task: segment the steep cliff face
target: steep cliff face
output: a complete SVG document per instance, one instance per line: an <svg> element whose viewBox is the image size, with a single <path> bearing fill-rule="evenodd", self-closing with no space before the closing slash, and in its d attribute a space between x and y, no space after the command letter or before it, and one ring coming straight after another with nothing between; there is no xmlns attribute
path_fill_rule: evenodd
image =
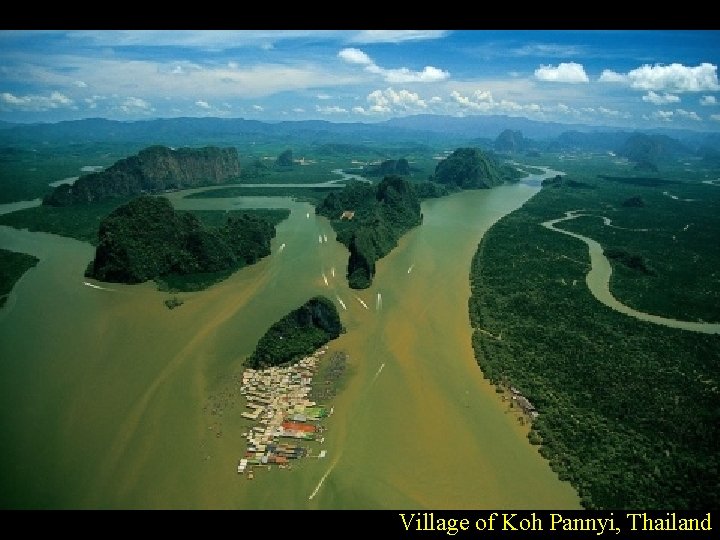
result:
<svg viewBox="0 0 720 540"><path fill-rule="evenodd" d="M294 310L272 325L259 341L256 349L246 362L249 366L256 369L290 362L310 354L329 341L338 337L342 331L342 326L338 312L333 302L323 296L317 296L310 299L301 306Z"/></svg>
<svg viewBox="0 0 720 540"><path fill-rule="evenodd" d="M347 272L349 287L356 289L364 289L370 286L375 273L375 262L390 252L404 233L422 222L421 210L418 196L412 184L402 177L388 176L375 186L362 183L351 183L342 192L329 194L316 209L317 213L329 218L339 241L347 246L350 253ZM355 216L350 220L345 220L340 217L345 210L352 210Z"/></svg>
<svg viewBox="0 0 720 540"><path fill-rule="evenodd" d="M270 254L270 243L275 234L275 229L272 223L264 219L252 216L230 217L224 225L219 227L205 227L196 216L186 213L176 212L167 198L143 195L116 209L101 222L95 258L88 268L86 275L102 281L117 282L133 284L170 275L182 276L235 270L248 264L253 264L263 257Z"/></svg>
<svg viewBox="0 0 720 540"><path fill-rule="evenodd" d="M109 198L137 195L145 192L154 193L169 189L195 187L200 185L219 184L239 175L240 171L238 155L235 148L206 147L197 149L191 148L182 148L175 150L162 146L152 146L141 151L136 155L120 160L104 171L83 176L72 185L60 185L44 199L44 205L65 206L74 204L89 203Z"/></svg>
<svg viewBox="0 0 720 540"><path fill-rule="evenodd" d="M436 167L434 180L439 183L464 189L483 188L490 188L502 184L503 180L496 164L483 152L476 148L459 148L444 160L439 162Z"/></svg>

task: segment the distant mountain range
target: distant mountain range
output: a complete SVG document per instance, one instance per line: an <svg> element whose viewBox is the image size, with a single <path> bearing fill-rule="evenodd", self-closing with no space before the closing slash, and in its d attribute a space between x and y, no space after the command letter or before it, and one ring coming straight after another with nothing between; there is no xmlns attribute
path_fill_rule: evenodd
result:
<svg viewBox="0 0 720 540"><path fill-rule="evenodd" d="M306 145L339 144L351 144L356 145L385 143L389 144L408 143L451 146L483 139L489 146L503 131L510 130L532 140L557 143L557 149L572 148L591 150L616 150L634 131L595 126L536 121L524 118L494 115L459 117L436 115L415 115L374 123L335 123L321 120L293 121L270 123L246 119L198 118L172 118L125 122L96 118L47 124L15 124L0 122L0 145L8 146L25 143L66 144L96 142L118 142L172 145L241 144L259 142L282 144L300 139ZM693 151L703 147L720 149L720 133L711 133L669 129L642 130L645 134L671 136ZM526 139L522 146L532 148Z"/></svg>

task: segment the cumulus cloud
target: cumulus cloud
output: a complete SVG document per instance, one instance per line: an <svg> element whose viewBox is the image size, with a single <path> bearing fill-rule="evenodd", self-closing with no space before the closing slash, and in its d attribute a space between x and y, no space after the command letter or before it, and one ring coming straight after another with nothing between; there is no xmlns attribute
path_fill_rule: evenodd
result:
<svg viewBox="0 0 720 540"><path fill-rule="evenodd" d="M623 83L627 81L627 76L609 69L602 70L602 72L598 80L599 82L618 83Z"/></svg>
<svg viewBox="0 0 720 540"><path fill-rule="evenodd" d="M322 106L316 105L316 111L321 114L331 115L332 114L343 114L348 112L346 109L336 105L330 106Z"/></svg>
<svg viewBox="0 0 720 540"><path fill-rule="evenodd" d="M717 102L715 96L710 95L706 95L701 97L700 101L699 101L701 105L706 106L712 106L717 104Z"/></svg>
<svg viewBox="0 0 720 540"><path fill-rule="evenodd" d="M366 53L359 49L355 48L346 48L341 50L338 54L339 57L348 63L364 65L373 65L374 63L370 57Z"/></svg>
<svg viewBox="0 0 720 540"><path fill-rule="evenodd" d="M497 100L494 98L491 92L485 90L477 89L469 96L462 95L456 90L452 91L450 96L454 102L463 109L472 110L480 112L488 113L492 111L497 112L515 113L524 112L536 113L542 111L543 107L535 103L525 104L521 104L514 101L505 99ZM565 104L559 104L552 108L545 107L544 110L563 113L567 113L569 109Z"/></svg>
<svg viewBox="0 0 720 540"><path fill-rule="evenodd" d="M367 30L359 32L350 39L350 42L359 43L395 43L407 41L417 41L434 39L438 39L446 36L449 32L440 30Z"/></svg>
<svg viewBox="0 0 720 540"><path fill-rule="evenodd" d="M680 98L677 96L669 93L659 94L653 91L649 91L646 95L642 96L642 100L651 103L655 105L660 105L680 102Z"/></svg>
<svg viewBox="0 0 720 540"><path fill-rule="evenodd" d="M679 108L675 110L675 112L679 118L680 117L696 121L701 121L701 119L698 115L698 114L693 111L689 111L682 109Z"/></svg>
<svg viewBox="0 0 720 540"><path fill-rule="evenodd" d="M206 101L202 100L197 100L195 103L198 107L206 109L210 109L211 108L210 104Z"/></svg>
<svg viewBox="0 0 720 540"><path fill-rule="evenodd" d="M717 74L717 66L709 63L705 63L692 67L677 63L666 65L658 64L652 65L646 64L630 71L626 74L622 74L609 70L604 70L598 81L607 82L624 83L635 89L648 91L653 90L660 90L673 93L708 91L715 91L720 89Z"/></svg>
<svg viewBox="0 0 720 540"><path fill-rule="evenodd" d="M29 95L20 96L7 92L0 93L0 103L7 109L13 109L32 112L40 112L52 109L74 107L74 101L67 96L59 92L55 91L46 96L29 94Z"/></svg>
<svg viewBox="0 0 720 540"><path fill-rule="evenodd" d="M292 109L292 112L299 113L304 113L305 111L305 109L298 107Z"/></svg>
<svg viewBox="0 0 720 540"><path fill-rule="evenodd" d="M656 119L667 122L673 121L672 120L674 114L673 111L669 111L659 110L654 112L653 112L651 116Z"/></svg>
<svg viewBox="0 0 720 540"><path fill-rule="evenodd" d="M260 112L264 111L264 107L260 105L256 104L252 106L252 109L255 111Z"/></svg>
<svg viewBox="0 0 720 540"><path fill-rule="evenodd" d="M575 83L588 83L589 79L584 69L583 65L573 62L561 63L556 66L548 65L542 65L533 73L538 80L550 82Z"/></svg>
<svg viewBox="0 0 720 540"><path fill-rule="evenodd" d="M88 86L84 81L80 80L77 80L73 82L73 85L79 88L85 88Z"/></svg>
<svg viewBox="0 0 720 540"><path fill-rule="evenodd" d="M377 89L369 94L366 99L370 105L368 109L364 109L361 107L355 107L353 112L358 112L370 114L381 114L411 112L417 112L427 109L427 103L417 93L402 89L397 91L391 87L384 90Z"/></svg>
<svg viewBox="0 0 720 540"><path fill-rule="evenodd" d="M316 95L316 98L320 100L327 100L332 99L332 96L329 95L324 93L320 93Z"/></svg>
<svg viewBox="0 0 720 540"><path fill-rule="evenodd" d="M150 103L144 99L130 96L124 99L120 104L119 109L123 112L127 114L147 114L154 110Z"/></svg>
<svg viewBox="0 0 720 540"><path fill-rule="evenodd" d="M337 55L347 63L364 66L365 71L383 77L387 83L398 84L416 82L435 82L445 80L450 76L449 73L433 66L425 66L422 71L413 71L406 67L396 68L384 68L378 65L364 52L359 49L353 48L344 48Z"/></svg>
<svg viewBox="0 0 720 540"><path fill-rule="evenodd" d="M710 119L720 122L720 114L712 114L711 116L710 114Z"/></svg>

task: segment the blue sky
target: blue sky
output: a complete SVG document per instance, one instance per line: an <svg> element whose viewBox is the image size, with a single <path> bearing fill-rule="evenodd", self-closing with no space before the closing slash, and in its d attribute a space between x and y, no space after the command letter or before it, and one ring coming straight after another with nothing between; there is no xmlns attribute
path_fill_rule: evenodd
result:
<svg viewBox="0 0 720 540"><path fill-rule="evenodd" d="M720 31L289 31L0 31L0 120L12 122L48 122L93 117L127 120L185 116L239 117L269 121L314 119L372 122L413 114L444 114L457 116L501 114L553 121L634 128L668 127L720 131L720 88L717 71L720 49Z"/></svg>

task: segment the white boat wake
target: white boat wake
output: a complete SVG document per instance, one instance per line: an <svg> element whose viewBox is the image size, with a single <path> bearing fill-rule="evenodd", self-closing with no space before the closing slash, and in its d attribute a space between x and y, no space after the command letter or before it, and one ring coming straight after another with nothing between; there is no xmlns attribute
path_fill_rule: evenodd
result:
<svg viewBox="0 0 720 540"><path fill-rule="evenodd" d="M114 291L114 289L111 289L103 287L93 284L89 282L83 282L84 285L95 289L107 291Z"/></svg>
<svg viewBox="0 0 720 540"><path fill-rule="evenodd" d="M379 376L385 366L385 363L383 363L379 368L373 378L371 382L371 384L375 382Z"/></svg>
<svg viewBox="0 0 720 540"><path fill-rule="evenodd" d="M328 280L325 274L323 272L322 275L324 282L326 286L329 286Z"/></svg>
<svg viewBox="0 0 720 540"><path fill-rule="evenodd" d="M407 271L407 274L410 274L412 272L414 265L414 264L410 266Z"/></svg>
<svg viewBox="0 0 720 540"><path fill-rule="evenodd" d="M344 310L347 310L347 308L345 304L342 299L338 296L336 294L336 297L338 301Z"/></svg>
<svg viewBox="0 0 720 540"><path fill-rule="evenodd" d="M369 307L367 305L360 297L356 296L355 297L363 306L366 310L369 310Z"/></svg>
<svg viewBox="0 0 720 540"><path fill-rule="evenodd" d="M377 293L376 305L376 309L377 311L381 310L382 306L382 297L381 293Z"/></svg>
<svg viewBox="0 0 720 540"><path fill-rule="evenodd" d="M284 249L286 245L284 242L283 245L282 243L279 249L279 253L281 253Z"/></svg>

